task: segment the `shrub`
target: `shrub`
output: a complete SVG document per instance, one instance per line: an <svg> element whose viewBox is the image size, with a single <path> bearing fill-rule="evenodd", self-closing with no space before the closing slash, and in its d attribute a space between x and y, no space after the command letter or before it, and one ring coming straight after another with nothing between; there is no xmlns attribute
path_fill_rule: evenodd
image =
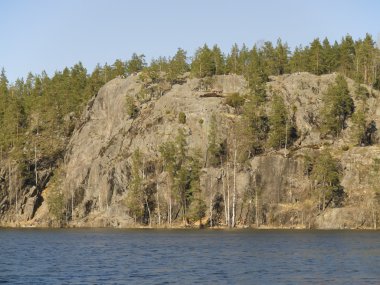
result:
<svg viewBox="0 0 380 285"><path fill-rule="evenodd" d="M135 106L135 101L130 95L126 96L126 109L127 113L131 119L136 117L138 113L138 109L136 105Z"/></svg>
<svg viewBox="0 0 380 285"><path fill-rule="evenodd" d="M225 103L230 106L236 108L238 108L245 104L244 103L245 101L243 97L239 95L240 94L236 92L227 96L226 99Z"/></svg>
<svg viewBox="0 0 380 285"><path fill-rule="evenodd" d="M343 150L341 151L348 151L349 150L349 146L347 145L343 145L341 149Z"/></svg>
<svg viewBox="0 0 380 285"><path fill-rule="evenodd" d="M186 116L184 112L180 112L178 116L179 123L184 124L186 123Z"/></svg>

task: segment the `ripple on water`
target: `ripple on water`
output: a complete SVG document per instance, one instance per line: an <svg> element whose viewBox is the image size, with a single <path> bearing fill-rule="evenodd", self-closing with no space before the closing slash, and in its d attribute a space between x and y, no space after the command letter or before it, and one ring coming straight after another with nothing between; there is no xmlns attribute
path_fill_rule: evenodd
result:
<svg viewBox="0 0 380 285"><path fill-rule="evenodd" d="M326 283L343 284L380 284L380 232L312 231L206 231L159 230L155 231L133 230L10 230L0 229L0 283L19 284L201 284L322 284Z"/></svg>

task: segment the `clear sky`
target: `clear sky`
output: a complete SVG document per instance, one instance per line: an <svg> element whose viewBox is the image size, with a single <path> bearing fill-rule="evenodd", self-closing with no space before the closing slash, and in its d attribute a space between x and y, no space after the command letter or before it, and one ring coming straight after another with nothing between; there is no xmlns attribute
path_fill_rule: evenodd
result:
<svg viewBox="0 0 380 285"><path fill-rule="evenodd" d="M300 44L309 44L314 38L327 36L331 41L338 40L348 33L355 39L363 38L368 31L377 42L380 31L380 1L374 0L259 0L186 0L134 0L0 0L0 25L1 29L0 52L0 66L5 68L8 78L11 82L20 77L25 77L29 71L40 74L45 69L50 76L56 71L81 61L90 73L97 63L112 63L117 59L127 60L135 52L145 54L148 61L153 57L173 55L179 46L192 55L196 48L206 43L210 45L217 44L227 53L234 43L251 45L267 40L275 42L280 36L292 48Z"/></svg>

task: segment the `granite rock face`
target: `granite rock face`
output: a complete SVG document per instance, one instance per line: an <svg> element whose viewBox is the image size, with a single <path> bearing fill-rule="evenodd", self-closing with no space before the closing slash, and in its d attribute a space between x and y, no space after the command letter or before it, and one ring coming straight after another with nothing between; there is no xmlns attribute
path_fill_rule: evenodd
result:
<svg viewBox="0 0 380 285"><path fill-rule="evenodd" d="M64 161L59 167L62 174L59 188L71 204L69 223L73 226L102 226L125 227L133 225L134 221L128 214L126 200L131 173L131 155L137 148L143 153L148 187L161 190L167 187L166 173L147 166L154 165L160 158L159 145L176 138L179 128L184 130L189 151L197 150L206 160L211 118L213 114L218 118L218 134L220 141L231 135L233 126L240 116L234 108L225 104L225 97L232 93L247 94L246 82L242 77L231 75L213 77L212 87L204 88L202 80L188 78L184 83L175 85L159 96L148 92L150 87L137 74L124 79L118 78L107 83L89 103L67 147ZM261 208L256 213L261 224L277 226L297 226L326 228L369 227L373 225L370 186L368 174L374 158L380 158L380 149L376 144L369 147L354 147L352 141L352 124L350 120L341 137L336 141L321 137L318 125L318 115L322 105L322 95L335 80L336 74L318 76L307 73L273 76L267 84L269 102L273 94L280 94L284 99L286 107L293 115L299 137L287 151L267 149L263 153L236 167L237 223L250 224L246 219L255 206ZM342 208L327 209L323 212L317 211L311 201L315 198L312 182L305 169L305 156L316 155L326 147L332 150L333 156L341 161L342 171L341 183L347 196ZM212 204L227 191L227 185L221 177L226 177L226 168L210 167L205 162L202 172L200 185L206 204ZM34 225L44 225L51 218L44 199L34 211L32 198L28 198L23 219ZM367 102L369 120L380 123L379 95L374 90ZM127 97L134 98L139 113L131 118L126 106ZM356 103L354 81L347 79L351 94ZM180 112L186 115L185 124L178 119ZM223 213L214 208L215 213L223 222ZM229 177L232 184L233 176L231 166ZM360 210L353 207L354 203L360 203ZM248 196L256 188L258 195Z"/></svg>

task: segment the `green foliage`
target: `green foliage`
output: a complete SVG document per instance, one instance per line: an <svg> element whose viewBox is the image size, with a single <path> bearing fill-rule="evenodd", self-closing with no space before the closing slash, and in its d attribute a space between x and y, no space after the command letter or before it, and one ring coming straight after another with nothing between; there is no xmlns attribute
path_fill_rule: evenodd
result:
<svg viewBox="0 0 380 285"><path fill-rule="evenodd" d="M188 216L190 220L194 222L197 221L201 221L202 218L205 217L207 208L207 206L204 200L200 198L194 198L190 205L189 212Z"/></svg>
<svg viewBox="0 0 380 285"><path fill-rule="evenodd" d="M355 49L354 42L351 36L349 35L348 35L343 38L339 47L339 60L340 70L345 76L349 76L353 74L354 69Z"/></svg>
<svg viewBox="0 0 380 285"><path fill-rule="evenodd" d="M213 53L206 44L203 47L198 49L195 54L193 60L191 64L191 72L195 77L202 78L207 76L211 76L215 74L216 65L215 65Z"/></svg>
<svg viewBox="0 0 380 285"><path fill-rule="evenodd" d="M178 119L179 123L184 124L186 124L186 116L184 112L180 112L178 116Z"/></svg>
<svg viewBox="0 0 380 285"><path fill-rule="evenodd" d="M364 102L368 99L370 95L367 88L358 84L357 83L355 93L356 99L360 100Z"/></svg>
<svg viewBox="0 0 380 285"><path fill-rule="evenodd" d="M317 38L311 43L309 51L309 63L310 67L309 67L311 72L318 75L322 74L323 70L323 49L321 44L319 38Z"/></svg>
<svg viewBox="0 0 380 285"><path fill-rule="evenodd" d="M239 93L235 92L228 95L225 100L225 103L230 106L236 108L238 108L244 105L245 99Z"/></svg>
<svg viewBox="0 0 380 285"><path fill-rule="evenodd" d="M213 113L211 117L210 122L208 137L208 145L207 149L208 155L208 163L213 166L217 166L220 164L221 148L220 143L218 143L218 124L216 115Z"/></svg>
<svg viewBox="0 0 380 285"><path fill-rule="evenodd" d="M3 157L9 157L25 164L25 176L30 175L31 169L27 167L34 159L34 148L37 148L37 159L48 158L55 160L60 158L87 102L107 82L118 76L128 75L143 71L144 83L154 85L160 95L172 84L183 82L185 73L190 70L193 76L203 78L202 84L211 86L212 76L229 73L244 76L250 91L246 98L234 93L226 99L226 103L243 112L241 119L236 125L239 137L245 138L238 141L239 157L247 158L261 151L267 142L277 148L284 146L284 120L289 123L289 131L293 131L291 115L288 110L285 115L279 104L273 102L272 110L279 111L267 113L263 105L267 102L266 83L270 75L279 75L289 72L299 72L304 71L320 74L338 72L357 81L356 99L364 103L370 96L369 88L380 88L380 53L371 35L366 34L364 38L354 41L349 34L338 41L330 43L326 37L322 42L317 38L305 47L298 46L290 55L288 45L279 39L276 43L265 42L262 46L251 47L234 45L225 56L217 45L210 48L206 45L198 49L192 57L188 57L185 50L179 48L172 58L160 57L147 66L144 55L133 54L129 60L117 59L113 64L97 65L90 74L80 62L56 72L50 77L45 71L40 74L28 74L26 78L19 78L10 84L3 68L0 74L0 146ZM355 113L353 103L343 76L338 76L335 83L329 87L323 98L324 107L320 114L320 125L322 134L336 136L346 127L347 118L353 115L353 136L356 144L369 145L376 141L376 122L368 122L365 117L366 110L358 106ZM167 161L166 167L173 168L173 176L187 169L187 175L183 175L189 184L190 162L187 147L178 148L181 143L174 142L174 162ZM216 154L209 157L223 155L223 149L220 142L209 139L209 151ZM134 118L138 113L134 100L126 98L127 113ZM146 100L151 94L144 91L142 100ZM360 86L366 83L369 87ZM269 126L271 130L268 138ZM170 145L166 150L170 152ZM190 189L187 184L186 191Z"/></svg>
<svg viewBox="0 0 380 285"><path fill-rule="evenodd" d="M240 74L239 55L240 52L239 49L238 45L235 43L232 47L230 53L227 57L226 62L226 71L231 74Z"/></svg>
<svg viewBox="0 0 380 285"><path fill-rule="evenodd" d="M170 175L174 176L175 172L176 156L176 146L174 142L170 141L163 143L159 146L159 150L164 162L164 168Z"/></svg>
<svg viewBox="0 0 380 285"><path fill-rule="evenodd" d="M4 96L8 94L8 84L9 82L7 78L6 73L4 68L2 68L0 76L0 96Z"/></svg>
<svg viewBox="0 0 380 285"><path fill-rule="evenodd" d="M135 103L135 99L131 96L127 95L125 104L127 113L130 118L135 118L138 114L139 110Z"/></svg>
<svg viewBox="0 0 380 285"><path fill-rule="evenodd" d="M187 146L185 132L180 128L174 142L172 141L166 142L160 145L159 149L164 165L164 169L169 173L169 181L170 195L179 201L182 209L183 218L187 217L187 213L188 207L192 202L196 195L197 191L200 191L200 170L201 168L200 155L196 153L192 156L190 156Z"/></svg>
<svg viewBox="0 0 380 285"><path fill-rule="evenodd" d="M366 117L364 111L364 107L361 107L356 110L352 117L353 126L353 130L352 134L354 142L358 145L365 145L367 144L366 139L366 128L367 130Z"/></svg>
<svg viewBox="0 0 380 285"><path fill-rule="evenodd" d="M133 53L131 58L128 62L127 60L126 69L126 71L128 74L132 74L137 73L143 70L143 69L146 65L145 59L145 55L142 54L140 55L135 54L137 53Z"/></svg>
<svg viewBox="0 0 380 285"><path fill-rule="evenodd" d="M169 61L168 68L167 77L169 81L173 84L173 83L177 83L179 79L183 74L189 70L189 66L187 62L187 53L183 49L179 48L173 58Z"/></svg>
<svg viewBox="0 0 380 285"><path fill-rule="evenodd" d="M251 95L248 98L248 102L244 105L242 118L238 125L237 133L239 138L238 145L238 152L239 160L242 162L256 154L262 151L267 140L269 128L269 121L263 106L257 104L257 101L255 100L255 96Z"/></svg>
<svg viewBox="0 0 380 285"><path fill-rule="evenodd" d="M113 77L121 76L125 76L127 71L127 68L126 63L119 59L117 59L114 63L112 67L113 69Z"/></svg>
<svg viewBox="0 0 380 285"><path fill-rule="evenodd" d="M177 158L177 164L181 165L186 159L187 157L187 153L188 149L187 145L186 136L184 130L185 129L179 128L178 131L177 135L175 139L176 146L177 152L176 154Z"/></svg>
<svg viewBox="0 0 380 285"><path fill-rule="evenodd" d="M136 149L132 155L131 172L131 176L130 181L128 186L127 203L128 208L131 216L135 217L135 219L139 218L143 215L144 209L144 199L142 185L142 154L139 149Z"/></svg>
<svg viewBox="0 0 380 285"><path fill-rule="evenodd" d="M312 171L312 178L315 182L315 186L317 190L323 195L322 210L331 202L333 202L335 206L340 206L342 203L345 196L342 186L340 184L340 180L341 172L340 167L338 161L334 159L328 150L324 150L319 154L315 160Z"/></svg>
<svg viewBox="0 0 380 285"><path fill-rule="evenodd" d="M56 221L60 222L63 220L64 216L65 204L65 200L64 196L57 187L52 187L54 188L50 188L48 194L46 198L49 211L49 213L53 216Z"/></svg>
<svg viewBox="0 0 380 285"><path fill-rule="evenodd" d="M158 94L163 95L166 83L174 84L183 81L183 74L188 71L190 65L192 75L201 78L228 73L243 75L247 81L252 96L250 100L258 107L267 101L265 85L270 75L279 75L288 72L308 71L317 74L324 74L338 71L360 83L364 83L380 90L380 60L380 51L376 47L371 35L366 34L364 38L354 41L350 35L343 37L340 42L330 43L326 37L321 44L318 38L312 41L310 45L304 47L298 46L290 55L288 45L279 39L275 45L267 41L260 47L255 46L250 49L244 46L233 45L229 53L225 56L216 44L211 49L206 45L198 49L189 64L186 51L180 48L172 58L160 57L147 66L144 55L132 54L131 58L125 61L118 59L111 65L97 65L90 75L80 62L71 67L58 71L51 78L44 71L40 74L28 74L26 79L20 78L10 85L4 70L0 71L0 145L5 153L15 149L23 149L27 160L31 158L32 152L29 141L35 142L42 156L48 156L62 152L86 103L108 81L116 77L143 71L149 82L157 83ZM320 115L322 133L337 136L345 125L345 121L353 112L353 104L343 84L337 83L328 90L324 100L325 106ZM237 95L227 99L229 105L240 108L245 101ZM370 95L361 86L356 93L357 100L365 100ZM131 107L128 112L130 116L135 116L137 110ZM262 113L256 116L261 123L266 122ZM374 123L366 128L374 128Z"/></svg>
<svg viewBox="0 0 380 285"><path fill-rule="evenodd" d="M288 145L291 140L291 133L293 127L289 119L289 115L283 99L280 95L275 94L273 98L271 109L271 113L269 117L269 125L270 127L268 137L268 145L276 149L284 147L287 142Z"/></svg>
<svg viewBox="0 0 380 285"><path fill-rule="evenodd" d="M342 75L338 75L335 80L335 84L329 86L327 91L323 97L323 101L324 105L321 111L321 130L324 135L331 134L329 135L338 136L345 127L346 119L353 113L354 109L354 103L349 93L348 87L347 83L345 79Z"/></svg>
<svg viewBox="0 0 380 285"><path fill-rule="evenodd" d="M282 43L282 39L278 39L277 41L277 45L275 49L275 59L276 57L275 64L275 68L278 76L288 72L289 70L289 57L290 51L288 46L287 43Z"/></svg>
<svg viewBox="0 0 380 285"><path fill-rule="evenodd" d="M190 171L189 178L189 183L190 187L188 191L188 203L190 204L187 216L190 220L194 221L201 220L205 216L207 208L206 204L202 198L202 194L200 184L200 174L202 166L201 163L201 155L199 151L195 151L195 153L190 157L189 166Z"/></svg>
<svg viewBox="0 0 380 285"><path fill-rule="evenodd" d="M225 73L225 59L223 54L220 48L216 45L214 45L212 51L214 67L215 67L215 75L220 75Z"/></svg>

